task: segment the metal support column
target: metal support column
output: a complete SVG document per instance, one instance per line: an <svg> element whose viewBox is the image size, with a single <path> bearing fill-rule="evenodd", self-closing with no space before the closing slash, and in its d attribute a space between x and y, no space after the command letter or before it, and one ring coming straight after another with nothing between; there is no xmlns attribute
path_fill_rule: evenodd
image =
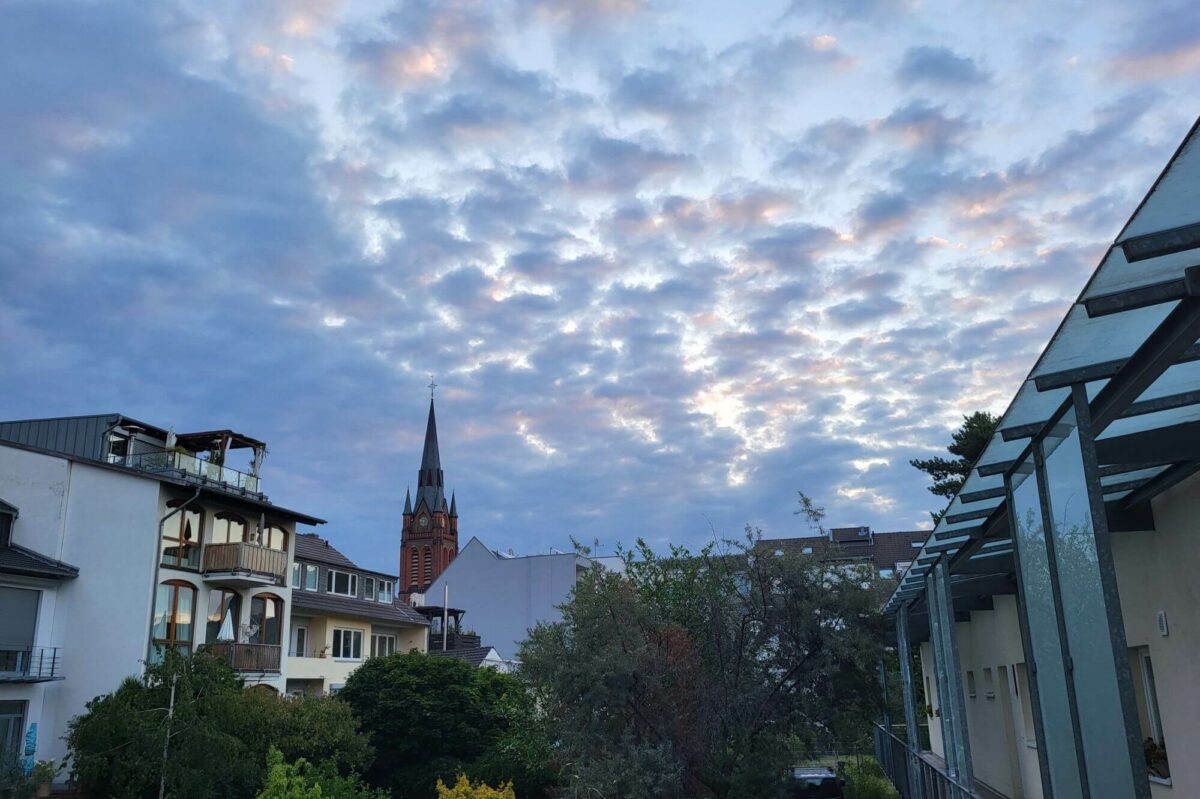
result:
<svg viewBox="0 0 1200 799"><path fill-rule="evenodd" d="M973 771L960 664L957 643L956 626L947 559L943 557L937 561L928 579L931 585L935 587L941 631L941 645L946 666L944 681L947 690L942 706L943 717L949 717L952 733L950 741L946 743L947 763L954 763L952 777L965 786L973 787Z"/></svg>
<svg viewBox="0 0 1200 799"><path fill-rule="evenodd" d="M912 649L909 631L909 603L905 603L896 611L897 643L906 730L906 741L910 753L906 756L913 760L912 752L920 751L920 730L918 722L916 694L912 671ZM909 798L920 799L924 797L918 777L918 771L916 762L910 762L907 771L909 778Z"/></svg>

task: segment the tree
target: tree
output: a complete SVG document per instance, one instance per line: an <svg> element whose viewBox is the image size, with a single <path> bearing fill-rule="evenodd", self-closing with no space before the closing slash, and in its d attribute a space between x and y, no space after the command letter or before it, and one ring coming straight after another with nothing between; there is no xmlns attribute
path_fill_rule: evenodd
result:
<svg viewBox="0 0 1200 799"><path fill-rule="evenodd" d="M567 768L567 795L638 799L658 796L771 797L786 790L786 768L794 758L834 739L858 739L878 713L877 660L884 632L870 573L832 567L810 556L757 550L758 534L749 532L745 541L711 545L696 553L677 547L660 557L639 541L623 575L594 568L580 578L559 622L537 626L521 649L522 673L552 721L552 733Z"/></svg>
<svg viewBox="0 0 1200 799"><path fill-rule="evenodd" d="M143 678L128 678L115 692L89 701L85 712L70 722L67 738L75 780L91 795L125 799L157 798L160 774L172 799L253 798L264 781L268 748L274 743L289 760L304 757L342 775L367 768L374 754L367 738L359 734L351 709L331 699L286 699L264 689L244 689L227 664L202 652L188 657L168 650L162 663L149 665ZM174 712L168 724L171 684L175 687ZM167 758L163 761L163 745L169 730L170 740Z"/></svg>
<svg viewBox="0 0 1200 799"><path fill-rule="evenodd" d="M460 660L410 653L370 659L351 675L337 698L346 702L372 734L379 755L366 777L372 784L388 788L397 799L426 799L433 793L437 779L452 780L461 773L497 781L513 781L522 797L537 796L544 785L537 771L547 768L549 743L537 740L538 729L530 717L534 706L514 677L488 669L477 669Z"/></svg>
<svg viewBox="0 0 1200 799"><path fill-rule="evenodd" d="M929 475L935 482L927 489L935 495L951 498L960 490L968 475L971 467L980 456L992 438L1001 418L984 411L978 411L968 416L964 416L962 425L952 435L952 443L946 448L954 458L935 457L927 459L912 459L909 464Z"/></svg>
<svg viewBox="0 0 1200 799"><path fill-rule="evenodd" d="M368 788L362 784L357 775L342 776L329 767L315 767L303 757L290 764L286 762L282 753L277 747L271 746L268 753L266 783L255 799L387 799L386 793Z"/></svg>

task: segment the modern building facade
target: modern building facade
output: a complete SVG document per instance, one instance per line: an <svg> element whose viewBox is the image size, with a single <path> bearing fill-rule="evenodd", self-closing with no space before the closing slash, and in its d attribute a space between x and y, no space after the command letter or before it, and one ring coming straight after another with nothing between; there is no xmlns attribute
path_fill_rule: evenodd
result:
<svg viewBox="0 0 1200 799"><path fill-rule="evenodd" d="M407 597L413 593L423 593L450 564L458 554L458 513L455 495L447 502L444 490L444 474L441 466L436 423L434 401L431 397L421 464L418 473L418 486L415 504L407 490L403 512L399 568L401 595Z"/></svg>
<svg viewBox="0 0 1200 799"><path fill-rule="evenodd" d="M461 610L466 627L474 631L483 642L494 648L503 660L516 659L520 643L527 638L529 630L540 622L553 622L562 619L558 606L567 600L581 573L595 565L619 571L623 569L621 558L594 558L575 553L561 553L521 556L493 552L477 538L472 538L440 576L435 579L423 596L414 597L414 605L441 604L447 595L450 605ZM436 634L430 648L437 649Z"/></svg>
<svg viewBox="0 0 1200 799"><path fill-rule="evenodd" d="M884 608L895 619L905 717L877 734L878 752L904 797L935 795L1135 799L1200 796L1200 760L1192 756L1200 739L1200 631L1198 627L1200 546L1200 290L1200 137L1194 127L1108 251L1013 399L996 433ZM924 720L930 724L928 751L911 735ZM919 668L910 668L913 647L919 652Z"/></svg>
<svg viewBox="0 0 1200 799"><path fill-rule="evenodd" d="M906 531L876 532L866 526L831 528L823 535L761 540L758 546L760 550L779 554L794 553L813 556L832 563L856 563L869 564L882 579L897 577L909 567L929 535L929 531Z"/></svg>
<svg viewBox="0 0 1200 799"><path fill-rule="evenodd" d="M396 577L362 568L353 563L327 541L315 534L303 533L297 536L291 579L293 603L286 670L286 688L289 694L315 695L336 693L355 669L368 657L391 655L395 652L426 651L429 621L395 596Z"/></svg>
<svg viewBox="0 0 1200 799"><path fill-rule="evenodd" d="M64 757L66 724L94 697L111 691L169 648L189 652L207 643L249 683L284 690L283 649L292 611L292 591L288 579L298 524L322 524L322 519L272 504L261 490L259 475L265 444L229 430L180 435L118 414L0 423L0 526L8 531L0 550L0 607L10 611L0 628L9 640L0 652L0 710L0 730L8 741L37 730L32 755L39 759ZM228 466L230 453L242 450L250 456L245 471Z"/></svg>

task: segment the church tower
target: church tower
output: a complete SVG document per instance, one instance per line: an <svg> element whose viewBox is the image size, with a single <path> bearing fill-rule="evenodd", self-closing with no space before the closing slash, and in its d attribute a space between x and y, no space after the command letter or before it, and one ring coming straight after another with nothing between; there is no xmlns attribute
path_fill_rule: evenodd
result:
<svg viewBox="0 0 1200 799"><path fill-rule="evenodd" d="M434 401L431 395L427 426L420 468L418 474L418 489L415 502L407 489L404 508L399 570L400 578L399 593L406 598L415 592L422 593L446 568L458 553L458 516L455 496L447 503L444 493L444 480L438 445Z"/></svg>

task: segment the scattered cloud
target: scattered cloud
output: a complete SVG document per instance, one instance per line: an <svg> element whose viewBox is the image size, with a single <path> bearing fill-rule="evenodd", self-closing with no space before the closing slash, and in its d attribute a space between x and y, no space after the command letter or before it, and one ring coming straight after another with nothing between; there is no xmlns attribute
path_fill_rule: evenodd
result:
<svg viewBox="0 0 1200 799"><path fill-rule="evenodd" d="M612 545L643 529L655 546L737 532L748 522L776 535L801 533L790 510L797 488L819 498L835 522L901 529L925 522L933 501L907 459L939 450L964 411L1002 408L1103 250L1187 129L1197 98L1194 13L1108 4L1065 46L1078 10L1058 3L1001 16L982 31L973 12L938 14L923 4L890 0L750 5L728 14L637 0L409 0L384 7L319 0L269 2L236 12L221 3L84 3L15 1L0 8L0 108L0 330L6 418L118 410L182 430L234 425L271 442L265 480L272 499L329 518L340 547L367 566L392 569L398 544L395 517L419 454L428 373L437 374L442 453L467 532L499 547L542 552L573 534Z"/></svg>

